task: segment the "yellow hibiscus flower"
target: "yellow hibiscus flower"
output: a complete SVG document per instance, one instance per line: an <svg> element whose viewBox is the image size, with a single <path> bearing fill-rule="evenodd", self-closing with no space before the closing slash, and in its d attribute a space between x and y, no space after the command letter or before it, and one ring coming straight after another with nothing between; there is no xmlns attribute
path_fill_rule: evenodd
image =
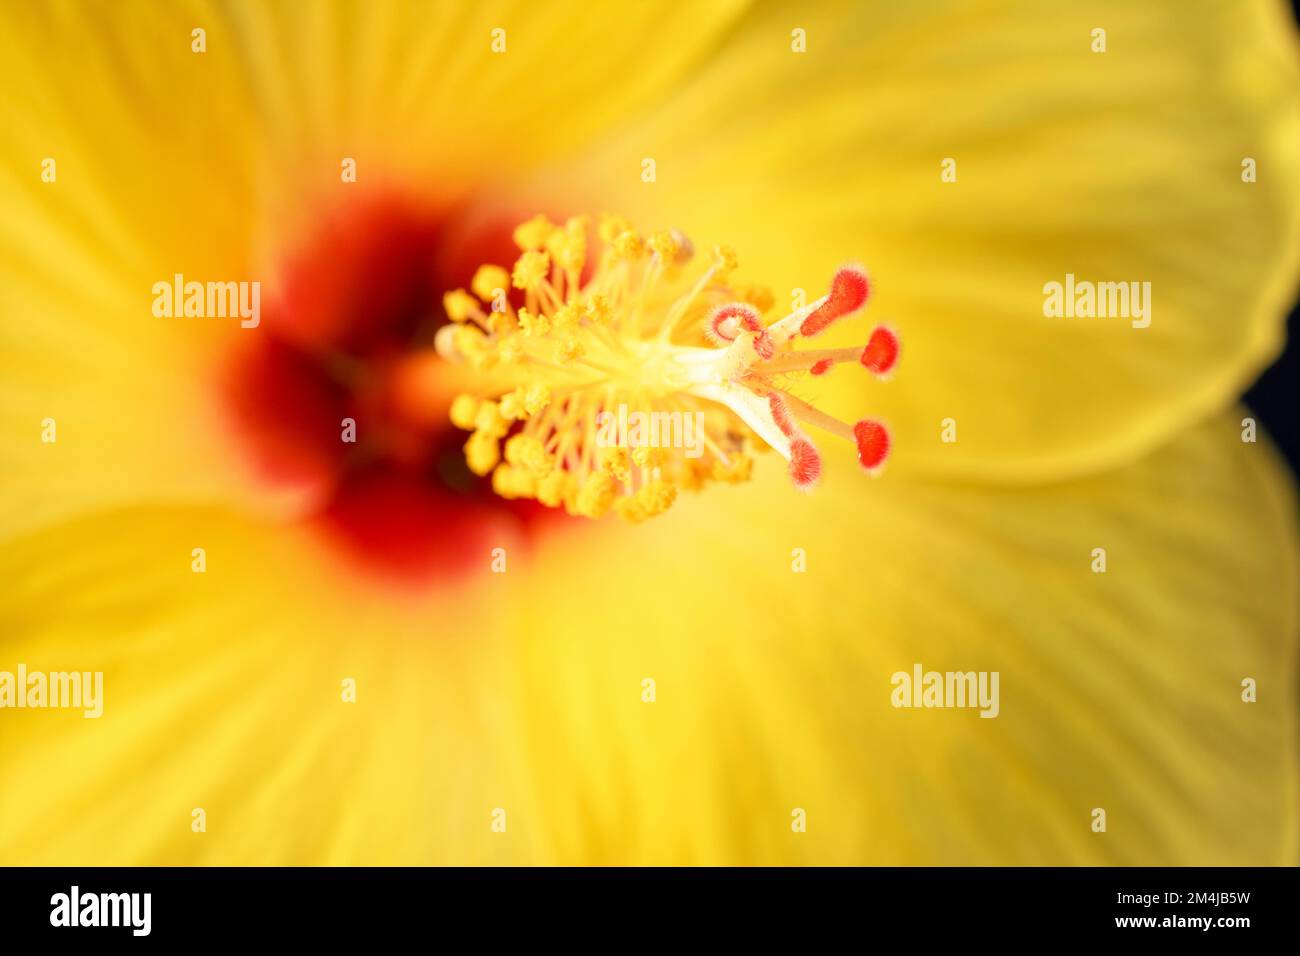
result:
<svg viewBox="0 0 1300 956"><path fill-rule="evenodd" d="M33 708L0 710L0 862L8 864L1093 864L1264 864L1296 861L1297 542L1292 480L1266 439L1244 443L1235 397L1279 350L1300 247L1300 88L1294 29L1281 3L722 3L418 3L10 4L1 38L4 221L0 670L103 672L103 716ZM816 411L888 424L892 457L878 481L861 474L852 442L825 444L823 481L809 496L792 491L778 454L756 456L750 481L683 493L646 523L568 518L471 471L454 397L488 398L483 372L434 346L449 318L481 311L520 252L516 224L609 211L627 217L665 265L680 238L737 250L734 297L773 307L763 330L800 300L815 303L842 262L862 261L871 273L870 315L898 330L903 359L890 383L850 368L801 379L796 396ZM1150 282L1150 323L1044 316L1043 288L1065 279ZM895 706L893 675L914 668L1001 675L998 714ZM185 316L186 282L235 282L226 317ZM570 321L553 301L519 323L541 337ZM845 319L817 347L860 347L869 328ZM513 277L544 299L542 265L534 257ZM535 377L510 402L542 408Z"/></svg>

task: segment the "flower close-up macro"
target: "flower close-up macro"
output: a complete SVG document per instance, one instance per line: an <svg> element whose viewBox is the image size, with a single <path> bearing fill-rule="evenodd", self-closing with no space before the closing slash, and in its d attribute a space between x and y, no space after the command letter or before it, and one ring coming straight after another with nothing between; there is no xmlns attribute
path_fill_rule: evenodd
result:
<svg viewBox="0 0 1300 956"><path fill-rule="evenodd" d="M1270 435L1274 419L1242 398L1283 351L1300 275L1300 32L1284 2L620 0L616 2L2 0L0 16L0 866L1277 866L1297 863L1300 564L1294 473Z"/></svg>

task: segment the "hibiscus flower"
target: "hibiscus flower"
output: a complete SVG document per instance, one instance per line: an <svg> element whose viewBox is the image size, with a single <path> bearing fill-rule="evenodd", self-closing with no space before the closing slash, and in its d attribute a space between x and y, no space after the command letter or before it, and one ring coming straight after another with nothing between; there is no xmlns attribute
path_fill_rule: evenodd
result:
<svg viewBox="0 0 1300 956"><path fill-rule="evenodd" d="M10 5L0 40L3 134L0 670L103 672L103 716L36 708L0 710L0 861L9 864L1259 864L1295 862L1297 543L1292 477L1234 400L1279 350L1300 256L1300 70L1289 12L1278 2L1206 3L723 3L86 3ZM707 476L678 452L635 461L584 459L554 364L645 354L644 341L694 349L697 378L645 373L652 407L707 414ZM897 706L893 677L916 668L1000 675L998 712ZM1045 287L1067 281L1150 283L1149 319L1045 315ZM530 356L515 380L496 379L507 334ZM808 347L850 359L827 368L790 356ZM538 487L555 469L596 490ZM624 387L650 360L604 369ZM666 284L635 312L650 269Z"/></svg>

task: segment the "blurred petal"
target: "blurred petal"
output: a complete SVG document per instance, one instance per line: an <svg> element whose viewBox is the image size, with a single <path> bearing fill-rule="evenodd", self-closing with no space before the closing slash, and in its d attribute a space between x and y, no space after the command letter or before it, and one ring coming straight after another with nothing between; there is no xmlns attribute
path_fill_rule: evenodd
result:
<svg viewBox="0 0 1300 956"><path fill-rule="evenodd" d="M503 862L528 848L529 834L508 842L490 840L490 809L521 791L510 783L509 752L492 741L509 701L496 690L504 666L487 599L470 587L462 590L463 605L404 602L342 582L313 556L312 542L213 512L159 509L85 519L16 543L0 560L7 575L23 571L5 611L0 669L103 670L103 717L86 720L79 711L4 710L0 731L3 772L25 766L32 777L0 799L7 823L0 838L0 860L169 860L180 863L408 863L440 858L469 863ZM191 571L191 547L206 548L206 573ZM206 834L190 829L195 808L207 814ZM343 702L343 681L355 680L356 704Z"/></svg>
<svg viewBox="0 0 1300 956"><path fill-rule="evenodd" d="M105 671L105 715L95 722L61 711L9 711L0 726L3 773L25 786L0 789L0 860L9 863L476 863L1031 863L1260 864L1295 862L1297 520L1287 478L1269 445L1241 443L1236 415L1204 425L1139 463L1103 476L1017 493L863 478L840 456L816 495L792 496L773 467L756 484L688 499L636 533L607 523L578 549L561 540L466 589L455 608L399 607L337 584L293 543L224 517L196 512L124 513L19 542L0 551L0 576L11 583L0 619L4 667ZM974 711L893 709L890 675L918 663L930 670L999 671L1000 716L981 720ZM189 547L209 544L208 574L190 573ZM208 810L207 833L189 831L191 808ZM339 701L342 678L357 679L357 703ZM1258 703L1240 699L1245 677L1259 682ZM1095 547L1107 549L1107 573L1090 570ZM792 549L805 549L808 571L792 574ZM1107 833L1089 829L1096 807L1108 812ZM807 833L791 832L794 809L807 811ZM507 832L491 831L494 809L507 811Z"/></svg>
<svg viewBox="0 0 1300 956"><path fill-rule="evenodd" d="M152 285L178 273L205 279L247 279L251 239L245 222L253 198L252 164L238 64L229 57L203 57L190 52L191 17L180 6L151 7L151 16L130 17L127 5L45 4L11 8L0 36L0 73L7 92L0 103L0 204L7 211L0 224L0 440L4 490L0 532L15 533L77 512L149 496L173 501L224 495L218 442L195 443L193 436L210 432L202 372L221 336L217 323L155 318ZM56 443L41 441L46 418L54 420Z"/></svg>
<svg viewBox="0 0 1300 956"><path fill-rule="evenodd" d="M702 243L727 242L740 252L743 276L772 285L780 308L800 288L812 299L824 292L836 265L858 259L872 274L877 294L868 314L897 326L904 350L896 377L885 386L847 368L805 386L840 403L845 415L882 414L897 430L894 468L974 477L1055 478L1129 459L1232 399L1277 352L1300 261L1300 87L1295 28L1286 5L1270 0L1235 3L952 3L761 4L683 90L594 152L532 185L530 196L568 196L577 207L597 201L648 228L680 227ZM1044 286L1069 274L1084 282L1150 282L1151 325L1134 329L1128 318L1047 318ZM865 341L862 326L830 332L827 345ZM941 421L956 420L958 442L940 441ZM806 30L807 53L791 52L795 29ZM1245 158L1257 163L1258 182L1242 182ZM1106 52L1091 51L1096 28L1107 31ZM955 160L956 182L941 181L943 160ZM655 160L655 182L640 178L645 158Z"/></svg>
<svg viewBox="0 0 1300 956"><path fill-rule="evenodd" d="M178 181L247 187L253 179L267 201L275 191L324 184L339 188L342 157L358 159L358 184L385 173L410 174L444 196L581 144L587 137L667 89L727 31L748 5L747 0L704 0L671 12L651 0L605 4L399 0L378 5L360 0L200 3L161 7L144 0L113 4L51 3L14 9L3 41L7 134L31 151L8 157L24 180L40 155L74 154L108 191L104 204L150 199L160 208L193 198L166 188ZM192 30L204 29L205 52L192 51ZM223 188L212 206L229 202ZM96 143L115 147L93 154Z"/></svg>
<svg viewBox="0 0 1300 956"><path fill-rule="evenodd" d="M249 1L215 7L214 16L230 7L219 29L231 37L255 94L259 120L278 160L328 157L330 178L337 183L339 156L357 156L360 169L399 171L443 191L510 172L575 146L667 89L717 42L749 5L749 0L706 0L674 9L670 17L655 0L633 0L615 5L577 2L534 3L523 0L370 3L360 0L274 4ZM301 176L301 163L288 165L289 176Z"/></svg>

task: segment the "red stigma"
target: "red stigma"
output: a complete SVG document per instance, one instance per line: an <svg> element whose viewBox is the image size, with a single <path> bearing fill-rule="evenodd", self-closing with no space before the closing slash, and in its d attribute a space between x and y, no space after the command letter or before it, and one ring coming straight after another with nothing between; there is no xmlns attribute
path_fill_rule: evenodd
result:
<svg viewBox="0 0 1300 956"><path fill-rule="evenodd" d="M859 461L863 468L869 472L874 472L881 467L889 454L891 439L885 426L878 421L867 419L854 424L853 431L858 450Z"/></svg>
<svg viewBox="0 0 1300 956"><path fill-rule="evenodd" d="M801 490L810 490L820 478L822 467L821 458L815 447L805 438L797 438L791 443L790 476L795 486Z"/></svg>
<svg viewBox="0 0 1300 956"><path fill-rule="evenodd" d="M823 359L813 364L810 369L810 373L815 376L820 376L825 374L833 367L833 362L828 359Z"/></svg>
<svg viewBox="0 0 1300 956"><path fill-rule="evenodd" d="M756 332L764 332L763 327L759 319L759 314L755 308L745 303L732 303L717 307L712 313L706 326L706 333L711 340L718 344L734 341L741 328Z"/></svg>
<svg viewBox="0 0 1300 956"><path fill-rule="evenodd" d="M807 338L821 333L835 320L855 312L864 306L870 294L870 283L864 270L856 266L845 266L836 271L828 298L820 307L806 317L800 328L800 333Z"/></svg>
<svg viewBox="0 0 1300 956"><path fill-rule="evenodd" d="M900 346L898 336L886 326L877 326L873 331L860 357L861 364L870 371L878 376L885 376L893 369L898 359Z"/></svg>
<svg viewBox="0 0 1300 956"><path fill-rule="evenodd" d="M793 437L795 430L794 424L789 415L785 402L778 393L773 392L768 394L770 411L774 421L783 434L789 437Z"/></svg>

